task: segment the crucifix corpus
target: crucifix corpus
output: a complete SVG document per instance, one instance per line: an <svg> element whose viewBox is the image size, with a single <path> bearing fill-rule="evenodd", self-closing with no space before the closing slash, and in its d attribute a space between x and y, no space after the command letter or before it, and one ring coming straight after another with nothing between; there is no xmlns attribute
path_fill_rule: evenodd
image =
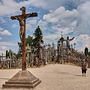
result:
<svg viewBox="0 0 90 90"><path fill-rule="evenodd" d="M22 70L15 74L12 78L5 82L6 83L1 86L4 88L12 88L10 87L14 88L12 87L17 88L17 87L20 88L18 87L23 88L33 88L39 84L40 82L41 84L41 80L40 80L36 77L30 72L27 70L26 69L26 42L25 38L26 26L26 19L30 17L36 17L37 15L37 13L30 13L26 14L26 9L27 8L23 7L20 9L22 12L22 14L20 15L15 16L11 16L11 19L14 20L18 20L20 25L20 36L22 47Z"/></svg>
<svg viewBox="0 0 90 90"><path fill-rule="evenodd" d="M21 47L22 51L22 70L26 70L26 39L25 41L26 37L25 39L26 34L25 36L26 30L26 19L30 17L36 17L37 15L37 13L36 12L32 13L30 13L26 14L26 9L27 8L23 7L19 9L22 11L22 15L12 16L11 17L12 20L18 20L19 21L20 29L19 34L20 32L20 36L22 48Z"/></svg>

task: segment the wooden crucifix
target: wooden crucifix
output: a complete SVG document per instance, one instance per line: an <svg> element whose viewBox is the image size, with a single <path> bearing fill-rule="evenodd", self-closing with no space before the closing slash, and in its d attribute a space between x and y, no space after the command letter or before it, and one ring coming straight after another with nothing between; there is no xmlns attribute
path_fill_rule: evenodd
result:
<svg viewBox="0 0 90 90"><path fill-rule="evenodd" d="M37 15L37 13L36 12L32 13L30 13L26 14L26 9L27 8L23 7L19 9L23 12L21 13L23 14L15 16L11 16L11 19L14 20L18 20L20 25L20 29L19 33L20 31L20 36L22 48L22 70L26 70L26 40L25 36L26 38L25 32L26 34L26 19L30 17L36 17Z"/></svg>

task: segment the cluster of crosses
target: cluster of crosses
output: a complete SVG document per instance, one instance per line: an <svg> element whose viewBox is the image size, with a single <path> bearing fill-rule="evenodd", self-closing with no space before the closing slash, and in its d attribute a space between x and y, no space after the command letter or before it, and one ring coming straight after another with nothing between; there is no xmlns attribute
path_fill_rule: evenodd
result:
<svg viewBox="0 0 90 90"><path fill-rule="evenodd" d="M75 38L74 37L70 39L69 38L68 36L67 39L64 39L64 37L62 35L61 38L58 40L57 47L56 49L54 43L51 44L53 45L47 44L49 45L44 45L40 47L39 48L39 53L38 51L39 57L39 59L35 53L32 52L32 46L27 45L27 57L26 58L28 59L26 59L28 63L27 64L31 66L36 65L34 66L39 66L44 64L45 66L47 63L54 62L52 61L57 62L59 61L63 58L60 56L63 56L63 54L65 55L69 52L67 51L71 51L70 42L71 41ZM67 53L64 53L63 52L64 50L64 48ZM65 46L64 43L64 42L66 42Z"/></svg>

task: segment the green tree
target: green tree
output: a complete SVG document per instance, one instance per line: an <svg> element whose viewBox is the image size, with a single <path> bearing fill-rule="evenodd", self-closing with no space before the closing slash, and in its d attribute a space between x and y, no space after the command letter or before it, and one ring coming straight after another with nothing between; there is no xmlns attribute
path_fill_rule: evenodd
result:
<svg viewBox="0 0 90 90"><path fill-rule="evenodd" d="M21 42L18 42L19 50L17 54L17 58L21 58L22 54L22 46ZM32 37L28 35L28 37L26 39L26 45L30 44L28 45L31 46L32 45L33 37Z"/></svg>
<svg viewBox="0 0 90 90"><path fill-rule="evenodd" d="M9 58L12 58L13 54L12 50L9 50Z"/></svg>
<svg viewBox="0 0 90 90"><path fill-rule="evenodd" d="M88 49L89 48L85 47L84 53L87 58L88 53Z"/></svg>
<svg viewBox="0 0 90 90"><path fill-rule="evenodd" d="M16 54L17 59L21 58L22 54L22 46L21 42L18 42L19 49L17 55Z"/></svg>
<svg viewBox="0 0 90 90"><path fill-rule="evenodd" d="M10 51L6 50L6 60L9 56L9 52Z"/></svg>
<svg viewBox="0 0 90 90"><path fill-rule="evenodd" d="M41 47L40 46L43 42L43 35L41 30L39 26L36 28L34 35L35 37L33 40L33 46L39 48L37 47Z"/></svg>
<svg viewBox="0 0 90 90"><path fill-rule="evenodd" d="M30 47L32 45L33 37L32 37L28 35L28 37L26 39L26 46L28 43Z"/></svg>
<svg viewBox="0 0 90 90"><path fill-rule="evenodd" d="M36 65L40 66L42 62L41 58L40 51L41 44L43 44L43 35L41 30L39 26L38 26L35 31L34 33L34 37L35 37L33 40L34 52L36 56L38 59L36 59L36 63L35 61Z"/></svg>
<svg viewBox="0 0 90 90"><path fill-rule="evenodd" d="M12 50L6 50L6 60L8 58L12 58L14 56L12 55L16 56L16 52L15 54Z"/></svg>
<svg viewBox="0 0 90 90"><path fill-rule="evenodd" d="M34 37L35 37L33 40L34 51L38 57L39 59L40 53L40 48L42 43L43 45L43 35L41 30L39 26L38 26L35 31L34 33Z"/></svg>
<svg viewBox="0 0 90 90"><path fill-rule="evenodd" d="M90 50L88 53L89 57L90 55Z"/></svg>

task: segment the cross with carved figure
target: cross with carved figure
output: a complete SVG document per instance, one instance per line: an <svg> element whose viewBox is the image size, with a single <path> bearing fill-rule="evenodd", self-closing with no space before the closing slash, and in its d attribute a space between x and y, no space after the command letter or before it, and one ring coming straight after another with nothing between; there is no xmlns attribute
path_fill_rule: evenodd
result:
<svg viewBox="0 0 90 90"><path fill-rule="evenodd" d="M21 42L22 48L22 70L26 70L26 19L30 17L36 17L37 15L37 13L36 12L32 13L30 13L26 14L26 9L27 8L23 7L19 9L23 12L22 13L21 15L11 16L11 19L14 20L18 20L20 25L20 32L19 30Z"/></svg>

